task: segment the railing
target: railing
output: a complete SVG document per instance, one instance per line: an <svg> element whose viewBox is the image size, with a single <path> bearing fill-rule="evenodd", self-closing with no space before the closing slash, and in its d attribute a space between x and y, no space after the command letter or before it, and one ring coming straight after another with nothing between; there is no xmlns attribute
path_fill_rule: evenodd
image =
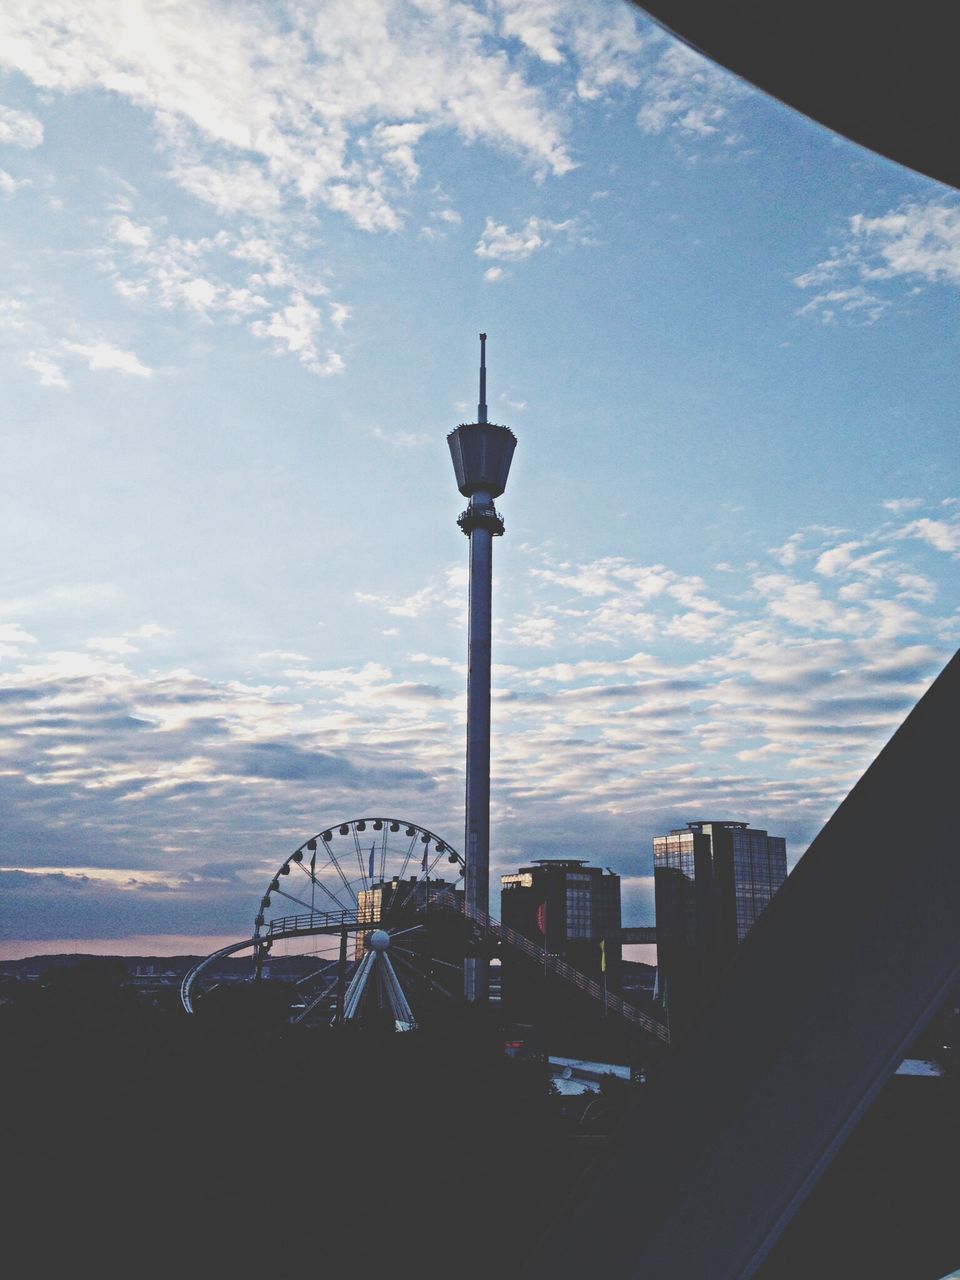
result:
<svg viewBox="0 0 960 1280"><path fill-rule="evenodd" d="M360 927L375 928L379 921L379 914L364 910L350 912L346 911L325 913L318 912L270 919L266 937L273 938L299 933L339 928L354 929Z"/></svg>
<svg viewBox="0 0 960 1280"><path fill-rule="evenodd" d="M484 912L463 907L464 914L493 936L500 939L542 965L545 970L571 983L605 1005L607 1009L640 1026L646 1031L665 1043L669 1043L670 1037L669 1028L624 1001L620 997L606 991L602 985L592 980L556 956L545 951L519 932L497 921Z"/></svg>

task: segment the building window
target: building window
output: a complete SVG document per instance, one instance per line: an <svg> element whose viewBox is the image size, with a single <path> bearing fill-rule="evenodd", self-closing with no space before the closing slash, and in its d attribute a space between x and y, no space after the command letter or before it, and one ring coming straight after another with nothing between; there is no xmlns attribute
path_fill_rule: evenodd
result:
<svg viewBox="0 0 960 1280"><path fill-rule="evenodd" d="M592 895L589 888L572 887L568 884L566 891L566 938L588 938L592 936Z"/></svg>

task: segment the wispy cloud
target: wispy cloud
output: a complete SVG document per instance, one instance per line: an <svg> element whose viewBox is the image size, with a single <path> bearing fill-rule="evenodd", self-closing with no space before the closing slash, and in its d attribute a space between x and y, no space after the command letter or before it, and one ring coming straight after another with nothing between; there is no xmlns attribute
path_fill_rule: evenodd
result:
<svg viewBox="0 0 960 1280"><path fill-rule="evenodd" d="M342 330L351 312L345 304L332 302L325 308L319 304L329 291L315 269L297 261L280 238L269 232L245 236L222 230L215 235L190 239L162 232L160 226L134 220L127 211L110 218L104 243L95 254L100 269L109 275L118 294L134 304L152 303L166 310L182 310L199 322L246 323L254 337L270 342L275 352L294 356L309 372L325 376L343 371L343 357L322 338L329 329Z"/></svg>
<svg viewBox="0 0 960 1280"><path fill-rule="evenodd" d="M154 370L134 352L121 347L99 335L73 336L79 326L71 325L72 336L63 333L64 319L56 314L57 309L52 300L30 298L30 305L22 299L8 295L0 298L0 342L12 349L21 365L37 374L42 386L65 389L70 385L64 370L64 364L83 365L93 373L106 372L147 379L154 375Z"/></svg>
<svg viewBox="0 0 960 1280"><path fill-rule="evenodd" d="M17 179L3 169L0 169L0 197L7 199L12 198L20 190L31 185L30 179Z"/></svg>
<svg viewBox="0 0 960 1280"><path fill-rule="evenodd" d="M41 146L44 136L43 124L37 117L28 112L0 105L0 144L12 145L27 149L33 149Z"/></svg>
<svg viewBox="0 0 960 1280"><path fill-rule="evenodd" d="M729 120L731 105L747 91L737 80L684 45L672 43L661 54L642 84L643 102L637 117L638 127L645 133L658 134L670 130L687 139L702 139L717 136L729 144L738 138Z"/></svg>
<svg viewBox="0 0 960 1280"><path fill-rule="evenodd" d="M93 371L115 371L129 376L148 378L153 376L154 371L141 360L135 353L121 349L104 340L82 343L66 341L62 345L64 350L73 353L86 362L88 368Z"/></svg>
<svg viewBox="0 0 960 1280"><path fill-rule="evenodd" d="M899 297L884 286L898 280L916 288L928 284L960 285L960 208L955 201L938 197L923 203L912 201L875 218L860 213L850 216L844 235L825 258L810 270L796 277L793 282L803 290L819 290L796 314L815 315L828 324L842 318L859 323L875 324Z"/></svg>
<svg viewBox="0 0 960 1280"><path fill-rule="evenodd" d="M547 247L558 237L571 238L579 233L577 219L569 219L558 223L533 215L520 227L512 231L504 224L497 223L488 216L475 250L477 256L502 262L518 262Z"/></svg>
<svg viewBox="0 0 960 1280"><path fill-rule="evenodd" d="M932 519L926 517L910 522L895 534L898 538L917 538L939 551L954 554L960 553L960 515L949 521Z"/></svg>

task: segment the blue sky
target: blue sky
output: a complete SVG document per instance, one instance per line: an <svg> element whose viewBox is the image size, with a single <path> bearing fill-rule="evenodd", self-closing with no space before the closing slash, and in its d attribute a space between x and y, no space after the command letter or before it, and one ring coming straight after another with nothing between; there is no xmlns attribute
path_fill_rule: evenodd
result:
<svg viewBox="0 0 960 1280"><path fill-rule="evenodd" d="M180 951L243 934L276 863L322 825L375 812L408 818L462 843L465 553L445 432L475 415L478 330L488 331L490 412L520 438L495 555L494 871L543 855L583 856L622 873L629 921L652 921L651 836L693 818L741 818L786 836L793 863L957 645L960 518L956 434L960 206L954 193L833 136L695 56L622 3L533 0L239 4L10 1L0 15L0 357L3 373L3 580L0 587L1 954L72 948Z"/></svg>

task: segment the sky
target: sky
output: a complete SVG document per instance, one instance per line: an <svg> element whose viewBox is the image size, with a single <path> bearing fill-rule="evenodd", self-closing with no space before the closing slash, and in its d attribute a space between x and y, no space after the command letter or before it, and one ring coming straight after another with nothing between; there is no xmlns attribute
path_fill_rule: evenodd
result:
<svg viewBox="0 0 960 1280"><path fill-rule="evenodd" d="M956 438L960 203L954 192L832 135L702 59L619 0L275 0L271 2L7 0L0 12L0 315L3 568L0 601L0 957L66 950L175 954L245 937L272 871L307 837L334 822L371 815L404 817L462 847L467 553L445 434L476 415L478 331L487 331L489 413L519 437L495 551L492 877L537 857L579 856L622 874L625 923L653 923L651 837L692 820L737 819L785 836L794 863L957 646L960 512Z"/></svg>

